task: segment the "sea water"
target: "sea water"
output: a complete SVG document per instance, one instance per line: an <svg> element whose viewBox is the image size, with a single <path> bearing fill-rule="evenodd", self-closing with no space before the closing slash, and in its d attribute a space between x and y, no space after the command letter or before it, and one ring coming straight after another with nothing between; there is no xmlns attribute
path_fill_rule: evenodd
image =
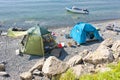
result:
<svg viewBox="0 0 120 80"><path fill-rule="evenodd" d="M72 26L79 22L85 22L96 21L110 19L115 19L120 18L120 0L0 0L0 24L4 24L6 26L3 26L8 28L12 26L26 27L30 27L36 24L40 24L41 26L54 27L68 26ZM66 11L65 7L71 7L74 6L81 8L85 8L89 10L89 14L77 14L71 13Z"/></svg>

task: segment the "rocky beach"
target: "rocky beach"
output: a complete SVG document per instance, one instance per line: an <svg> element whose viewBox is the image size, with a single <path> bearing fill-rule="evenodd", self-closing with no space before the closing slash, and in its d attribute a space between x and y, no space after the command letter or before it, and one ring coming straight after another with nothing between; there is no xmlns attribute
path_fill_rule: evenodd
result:
<svg viewBox="0 0 120 80"><path fill-rule="evenodd" d="M65 68L65 64L66 65L74 67L77 63L77 66L82 63L78 63L82 61L81 60L82 58L83 62L93 64L91 65L97 66L97 64L99 64L109 62L114 62L114 60L112 57L116 58L113 54L113 56L109 58L109 55L112 55L109 52L108 48L107 48L104 46L101 47L100 45L106 45L107 43L111 45L114 45L115 41L119 40L118 41L118 48L120 45L119 41L120 39L120 32L108 30L107 31L106 26L113 24L114 24L114 26L120 27L120 19L116 19L118 20L110 20L95 22L89 22L95 27L100 29L99 32L100 34L103 39L103 41L90 41L85 44L78 46L74 43L73 39L67 39L66 40L65 35L70 33L70 29L71 30L73 26L68 26L57 28L48 28L48 30L54 32L56 36L56 37L55 41L58 43L63 43L67 46L65 47L63 47L60 56L57 56L58 58L55 57L55 58L52 56L56 56L53 54L45 55L44 57L46 61L45 62L44 65L42 64L43 67L41 72L45 75L41 76L36 79L34 78L33 80L51 80L47 77L49 76L45 76L47 74L52 75L50 74L54 75L63 73L68 67ZM0 72L0 80L21 80L25 74L23 74L21 73L28 72L29 72L36 63L37 62L42 59L43 59L43 57L37 56L28 55L24 54L22 55L18 55L16 54L16 50L20 49L20 43L22 39L22 37L17 38L13 38L9 37L6 35L0 35L0 65L4 65L4 70L1 70ZM54 58L52 59L59 62L61 66L60 71L56 72L53 71L58 68L56 68L52 71L54 72L49 73L46 71L44 70L48 68L43 66L47 64L46 60L47 61L50 61L52 57ZM89 53L83 56L84 51L92 52L94 54L96 50L97 51L101 51L101 49L105 49L108 54L106 53L107 57L102 57L105 55L100 55L103 59L103 61L102 63L100 56L98 59L97 57L98 61L99 62L95 62L96 59L92 59L94 60L93 62L90 58L89 60L89 56L94 56L96 55L88 55ZM75 56L75 55L79 55L80 56L78 62L77 61L74 65L73 62L75 60L71 60L71 61L69 60ZM1 73L1 71L4 72L6 72L7 76L2 76L5 75ZM68 43L71 43L72 45L72 47L68 46ZM27 80L31 80L33 79L29 77L31 79L24 79ZM110 43L109 42L110 40L114 41ZM112 49L114 52L114 48L109 48ZM64 65L64 68L61 67ZM70 62L70 64L66 64ZM58 64L55 62L56 64L54 64L54 65ZM48 64L49 66L50 64L50 63ZM19 77L23 76L22 77L22 78ZM117 50L119 50L120 48ZM104 54L104 50L103 51ZM97 54L99 55L99 53ZM76 59L78 59L77 57ZM106 41L107 40L109 41ZM105 41L107 42L104 42ZM118 59L118 56L117 57Z"/></svg>

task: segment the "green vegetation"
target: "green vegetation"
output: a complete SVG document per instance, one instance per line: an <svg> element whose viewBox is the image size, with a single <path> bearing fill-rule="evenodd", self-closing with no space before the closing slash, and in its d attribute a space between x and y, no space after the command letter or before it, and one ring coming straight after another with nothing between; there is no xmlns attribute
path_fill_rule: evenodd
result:
<svg viewBox="0 0 120 80"><path fill-rule="evenodd" d="M61 74L53 76L52 75L52 80L59 80L59 79L61 75Z"/></svg>
<svg viewBox="0 0 120 80"><path fill-rule="evenodd" d="M116 72L110 71L108 72L100 73L89 75L85 75L81 76L79 80L120 80L120 75L119 74L120 72L114 73Z"/></svg>
<svg viewBox="0 0 120 80"><path fill-rule="evenodd" d="M117 64L119 65L112 65L114 64L107 65L113 69L110 71L105 72L101 73L94 74L86 75L82 75L79 80L120 80L120 63Z"/></svg>
<svg viewBox="0 0 120 80"><path fill-rule="evenodd" d="M120 80L120 62L116 65L111 64L107 65L113 70L101 73L100 72L95 74L89 74L83 75L78 79L81 80ZM74 75L72 70L68 70L65 74L64 72L64 75L61 75L59 79L60 80L76 80L76 76Z"/></svg>
<svg viewBox="0 0 120 80"><path fill-rule="evenodd" d="M76 79L75 75L74 75L72 70L70 68L67 72L62 75L61 75L59 80L76 80Z"/></svg>

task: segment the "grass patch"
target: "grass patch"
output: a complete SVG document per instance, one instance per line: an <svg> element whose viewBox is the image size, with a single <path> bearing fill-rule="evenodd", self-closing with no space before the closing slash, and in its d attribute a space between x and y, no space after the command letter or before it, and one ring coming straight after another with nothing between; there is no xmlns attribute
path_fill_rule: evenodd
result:
<svg viewBox="0 0 120 80"><path fill-rule="evenodd" d="M113 70L109 71L101 73L93 74L87 75L83 75L78 79L81 80L120 80L120 62L116 65L110 65L112 64L109 65L112 69Z"/></svg>
<svg viewBox="0 0 120 80"><path fill-rule="evenodd" d="M64 74L60 76L59 80L76 80L76 77L74 73L73 75L73 72L70 68L69 70L64 73Z"/></svg>
<svg viewBox="0 0 120 80"><path fill-rule="evenodd" d="M109 67L113 70L101 73L99 72L95 74L89 74L83 75L78 79L76 79L76 77L72 70L70 69L67 71L62 75L60 75L59 79L55 79L58 80L120 80L120 61L117 65L113 64L108 64L108 68Z"/></svg>
<svg viewBox="0 0 120 80"><path fill-rule="evenodd" d="M120 71L119 73L115 73L111 71L108 72L100 73L89 75L85 75L81 76L79 80L120 80L120 74L119 76Z"/></svg>

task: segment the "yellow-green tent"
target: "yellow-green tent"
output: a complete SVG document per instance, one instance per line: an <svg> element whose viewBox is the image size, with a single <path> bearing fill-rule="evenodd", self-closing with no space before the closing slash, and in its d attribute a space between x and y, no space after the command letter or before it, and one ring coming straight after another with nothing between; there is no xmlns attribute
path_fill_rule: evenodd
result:
<svg viewBox="0 0 120 80"><path fill-rule="evenodd" d="M44 49L46 45L44 45L44 40L43 39L44 35L50 35L51 33L46 29L42 27L39 26L33 27L26 31L29 33L25 36L24 37L21 43L22 43L22 45L21 52L26 54L39 55L41 56L44 55L44 51L45 53Z"/></svg>

